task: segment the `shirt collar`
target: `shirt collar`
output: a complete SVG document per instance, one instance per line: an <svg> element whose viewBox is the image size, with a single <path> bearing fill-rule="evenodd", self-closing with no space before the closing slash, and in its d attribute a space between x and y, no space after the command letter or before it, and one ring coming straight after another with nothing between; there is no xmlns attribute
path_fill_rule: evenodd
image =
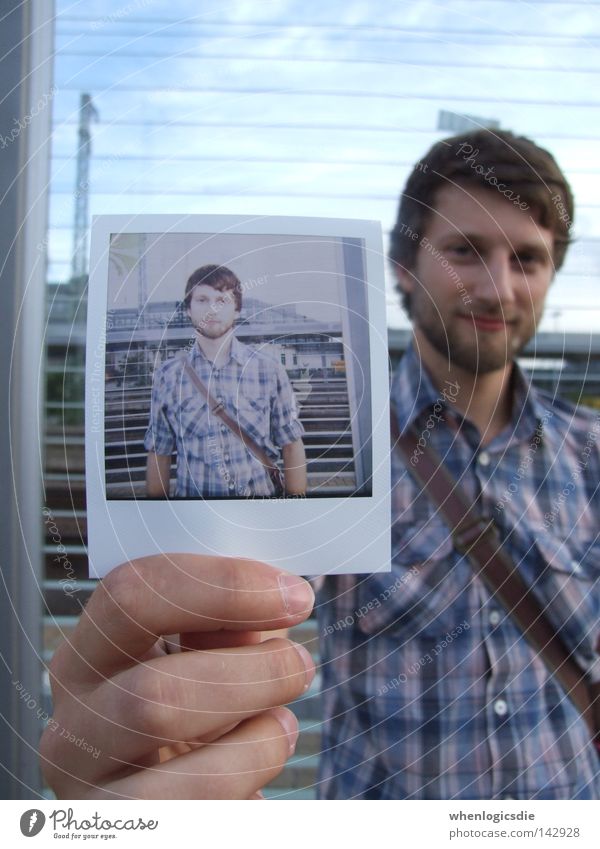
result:
<svg viewBox="0 0 600 849"><path fill-rule="evenodd" d="M405 431L418 417L425 410L429 410L437 404L448 406L457 390L456 384L446 380L446 385L440 390L434 385L428 371L423 365L411 341L396 371L392 384L391 403L396 413L401 433ZM552 416L551 409L516 362L512 378L514 398L511 439L530 439L536 432L541 435L544 429L544 425Z"/></svg>
<svg viewBox="0 0 600 849"><path fill-rule="evenodd" d="M516 362L513 374L513 390L514 394L513 413L513 430L515 438L524 440L531 439L534 435L554 438L554 429L550 426L546 426L552 420L553 414L552 405L532 383L530 379Z"/></svg>
<svg viewBox="0 0 600 849"><path fill-rule="evenodd" d="M434 385L415 350L413 341L411 342L401 360L392 383L391 401L397 416L400 432L404 432L424 410L432 407L437 403L445 401L442 394Z"/></svg>
<svg viewBox="0 0 600 849"><path fill-rule="evenodd" d="M250 357L250 352L248 346L240 342L234 335L231 342L230 359L236 361L239 365L244 366L248 361ZM204 353L198 344L195 342L190 351L190 358L192 363L198 359L208 361Z"/></svg>

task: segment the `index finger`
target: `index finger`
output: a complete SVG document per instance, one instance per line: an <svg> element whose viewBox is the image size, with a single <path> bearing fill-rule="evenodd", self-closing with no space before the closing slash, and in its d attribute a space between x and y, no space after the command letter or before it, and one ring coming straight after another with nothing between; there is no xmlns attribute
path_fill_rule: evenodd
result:
<svg viewBox="0 0 600 849"><path fill-rule="evenodd" d="M161 635L184 632L271 630L295 625L308 617L314 602L314 594L307 581L261 562L235 558L182 554L166 554L141 558L119 566L104 579L92 595L72 636L68 660L69 678L87 681L110 675L143 657Z"/></svg>

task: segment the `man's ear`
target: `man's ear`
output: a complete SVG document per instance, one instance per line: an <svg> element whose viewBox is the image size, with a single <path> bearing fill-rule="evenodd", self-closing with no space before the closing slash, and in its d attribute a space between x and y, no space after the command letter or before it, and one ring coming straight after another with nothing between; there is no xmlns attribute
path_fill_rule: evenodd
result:
<svg viewBox="0 0 600 849"><path fill-rule="evenodd" d="M396 264L394 267L394 272L397 284L400 290L407 293L411 293L415 287L415 281L413 273Z"/></svg>

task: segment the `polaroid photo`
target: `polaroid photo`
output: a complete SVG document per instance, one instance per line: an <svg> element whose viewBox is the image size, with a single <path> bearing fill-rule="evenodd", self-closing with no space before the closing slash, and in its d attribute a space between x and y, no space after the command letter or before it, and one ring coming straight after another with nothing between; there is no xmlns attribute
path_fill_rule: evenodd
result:
<svg viewBox="0 0 600 849"><path fill-rule="evenodd" d="M86 365L86 479L90 576L99 578L121 562L149 554L183 552L239 556L262 560L297 574L364 573L390 570L389 382L382 240L379 222L320 218L146 215L104 215L92 221Z"/></svg>

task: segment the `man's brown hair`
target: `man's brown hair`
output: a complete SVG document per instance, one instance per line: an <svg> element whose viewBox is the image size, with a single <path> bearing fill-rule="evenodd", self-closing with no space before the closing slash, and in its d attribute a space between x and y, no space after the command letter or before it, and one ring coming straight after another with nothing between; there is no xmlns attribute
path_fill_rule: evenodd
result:
<svg viewBox="0 0 600 849"><path fill-rule="evenodd" d="M436 202L436 193L442 186L457 183L481 187L491 191L499 191L512 203L531 214L540 225L554 231L553 259L555 270L561 268L569 243L574 211L573 196L568 182L551 154L524 136L518 136L509 131L484 129L470 132L445 139L435 144L413 169L401 194L396 224L391 233L389 256L390 262L410 271L414 266L419 245ZM402 291L403 306L410 316L410 298Z"/></svg>
<svg viewBox="0 0 600 849"><path fill-rule="evenodd" d="M236 311L241 312L242 302L242 286L238 277L228 268L222 265L208 264L197 269L190 276L187 282L185 290L184 303L185 307L189 309L193 291L197 285L207 285L219 291L229 291L233 292L235 303Z"/></svg>

